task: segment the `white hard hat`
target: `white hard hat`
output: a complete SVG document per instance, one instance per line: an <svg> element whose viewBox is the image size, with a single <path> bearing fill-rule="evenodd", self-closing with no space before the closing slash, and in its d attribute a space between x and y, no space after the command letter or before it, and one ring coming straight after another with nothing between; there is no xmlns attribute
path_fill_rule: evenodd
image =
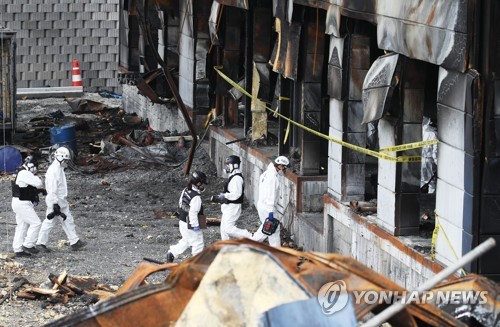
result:
<svg viewBox="0 0 500 327"><path fill-rule="evenodd" d="M274 164L276 165L280 165L287 166L289 165L289 159L285 156L279 156L274 160Z"/></svg>
<svg viewBox="0 0 500 327"><path fill-rule="evenodd" d="M71 154L68 148L64 147L60 147L55 151L54 156L57 161L61 162L65 160L71 160Z"/></svg>

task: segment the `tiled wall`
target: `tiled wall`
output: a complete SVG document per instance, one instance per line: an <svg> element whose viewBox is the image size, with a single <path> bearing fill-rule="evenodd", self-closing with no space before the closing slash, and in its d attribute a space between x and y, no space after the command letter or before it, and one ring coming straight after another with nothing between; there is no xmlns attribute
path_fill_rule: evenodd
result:
<svg viewBox="0 0 500 327"><path fill-rule="evenodd" d="M17 88L52 87L71 86L72 66L73 59L78 59L83 80L84 91L94 92L101 88L115 92L118 85L117 74L119 31L119 0L0 0L0 25L17 32L16 38L17 42L16 68Z"/></svg>

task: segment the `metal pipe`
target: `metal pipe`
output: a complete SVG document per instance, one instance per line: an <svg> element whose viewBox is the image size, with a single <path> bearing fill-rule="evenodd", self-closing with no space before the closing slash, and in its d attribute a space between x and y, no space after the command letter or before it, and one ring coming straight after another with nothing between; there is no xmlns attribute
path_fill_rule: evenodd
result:
<svg viewBox="0 0 500 327"><path fill-rule="evenodd" d="M419 287L417 290L419 297L424 292L429 290L464 266L480 256L495 246L496 244L495 240L491 237L479 245L461 258L455 263L440 272ZM410 295L408 295L403 301L399 301L391 305L361 326L364 327L376 327L382 324L402 310L408 305L407 300Z"/></svg>
<svg viewBox="0 0 500 327"><path fill-rule="evenodd" d="M190 132L193 137L185 170L185 175L188 175L192 164L197 143L197 134L191 119L180 95L176 84L168 67L159 54L154 44L148 25L146 24L146 20L144 8L142 1L136 1L136 7L139 18L139 23L143 31L146 35L147 42L153 51L152 52L156 60L160 65L166 78L168 84L172 92L174 98L181 112Z"/></svg>

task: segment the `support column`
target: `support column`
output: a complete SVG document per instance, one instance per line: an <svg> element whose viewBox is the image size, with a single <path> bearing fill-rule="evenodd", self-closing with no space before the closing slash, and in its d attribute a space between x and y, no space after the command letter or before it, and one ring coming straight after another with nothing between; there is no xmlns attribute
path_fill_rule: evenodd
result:
<svg viewBox="0 0 500 327"><path fill-rule="evenodd" d="M396 236L405 235L415 235L419 234L420 214L419 198L420 192L420 164L415 162L405 163L398 163L380 159L379 163L378 186L378 211L377 215L382 225ZM423 110L425 102L425 67L423 63L406 59L403 68L403 74L404 80L400 81L399 87L402 98L398 99L399 94L395 94L392 102L393 106L392 115L381 119L378 126L380 148L415 142L422 140L422 128ZM421 148L401 153L387 153L393 156L402 155L417 156L421 155ZM398 102L402 104L401 109L396 107Z"/></svg>
<svg viewBox="0 0 500 327"><path fill-rule="evenodd" d="M209 99L208 92L209 86L206 73L206 57L210 42L207 22L210 14L210 3L201 1L188 0L180 2L180 16L182 16L179 45L179 91L186 106L192 109L208 109L209 105ZM205 24L198 23L205 22Z"/></svg>
<svg viewBox="0 0 500 327"><path fill-rule="evenodd" d="M332 98L330 100L330 128L329 135L340 140L365 148L366 144L366 128L361 123L363 116L363 106L361 100L361 93L363 81L370 67L370 41L369 37L358 35L353 35L348 39L331 37L329 68L329 94ZM365 154L343 147L335 142L329 142L329 165L328 169L329 183L329 192L339 201L364 200L365 186ZM349 49L344 52L344 45Z"/></svg>
<svg viewBox="0 0 500 327"><path fill-rule="evenodd" d="M473 241L473 218L478 215L479 163L479 139L475 130L474 117L477 113L471 92L476 85L477 72L471 71L465 74L440 68L439 73L438 98L438 134L440 142L438 146L438 176L436 194L436 212L439 218L442 228L446 233L452 246L459 257L471 250ZM437 238L436 253L436 259L448 265L457 261L451 249L441 232Z"/></svg>

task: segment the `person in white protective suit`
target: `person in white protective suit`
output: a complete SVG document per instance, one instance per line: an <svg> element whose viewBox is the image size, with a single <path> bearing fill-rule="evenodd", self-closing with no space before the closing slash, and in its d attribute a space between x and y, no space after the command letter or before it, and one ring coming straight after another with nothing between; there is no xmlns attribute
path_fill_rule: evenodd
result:
<svg viewBox="0 0 500 327"><path fill-rule="evenodd" d="M37 239L41 225L41 221L34 208L38 204L39 200L38 193L46 194L44 189L42 180L36 175L37 171L37 166L32 157L28 156L17 174L15 179L12 183L12 208L15 214L16 222L16 226L13 244L13 248L16 256L20 257L22 256L27 257L40 252L35 248L35 243Z"/></svg>
<svg viewBox="0 0 500 327"><path fill-rule="evenodd" d="M203 172L198 171L194 171L190 176L187 187L182 192L179 201L178 215L179 221L179 230L182 237L177 244L170 246L167 256L167 262L173 262L177 257L183 253L190 247L193 256L201 252L204 247L203 233L199 225L198 216L203 214L203 208L200 194L204 191L204 186L208 184L207 177ZM191 229L187 228L190 223Z"/></svg>
<svg viewBox="0 0 500 327"><path fill-rule="evenodd" d="M223 193L216 195L211 198L213 202L221 203L221 209L222 215L220 229L222 240L229 240L231 237L236 238L240 237L251 238L252 234L247 230L239 228L235 225L241 214L244 197L244 180L240 169L241 161L239 157L234 155L229 155L225 161L225 172L229 174L228 179L224 186Z"/></svg>
<svg viewBox="0 0 500 327"><path fill-rule="evenodd" d="M261 174L259 184L259 192L257 206L258 213L261 224L259 228L253 235L252 239L263 243L268 237L269 245L274 246L281 246L280 231L280 227L277 223L277 228L270 236L263 233L263 228L267 218L272 221L277 219L280 223L281 221L278 217L278 213L276 207L278 199L279 189L279 176L283 176L289 165L289 161L287 157L283 156L279 156L273 162L269 164L267 170Z"/></svg>
<svg viewBox="0 0 500 327"><path fill-rule="evenodd" d="M71 250L75 251L80 249L86 245L86 242L81 241L77 234L74 219L69 209L69 205L66 198L68 193L66 177L64 170L71 159L71 152L65 147L59 147L55 152L53 161L47 170L45 180L45 184L47 193L46 200L47 209L46 214L46 218L43 222L40 231L37 242L37 249L44 252L48 252L52 251L47 246L49 234L58 219L61 223L63 229L67 236L71 246Z"/></svg>

